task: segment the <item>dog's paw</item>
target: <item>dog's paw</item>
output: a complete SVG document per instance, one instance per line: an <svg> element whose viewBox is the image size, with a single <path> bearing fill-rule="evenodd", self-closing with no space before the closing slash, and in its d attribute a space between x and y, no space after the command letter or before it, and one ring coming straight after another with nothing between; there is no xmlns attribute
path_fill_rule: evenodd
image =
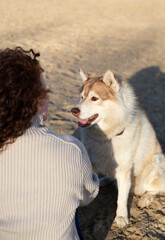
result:
<svg viewBox="0 0 165 240"><path fill-rule="evenodd" d="M129 221L128 217L118 216L116 216L115 221L117 223L118 227L122 228L129 223Z"/></svg>
<svg viewBox="0 0 165 240"><path fill-rule="evenodd" d="M155 199L156 195L152 194L148 192L146 192L146 193L142 195L138 203L138 206L141 208L148 207L153 200Z"/></svg>

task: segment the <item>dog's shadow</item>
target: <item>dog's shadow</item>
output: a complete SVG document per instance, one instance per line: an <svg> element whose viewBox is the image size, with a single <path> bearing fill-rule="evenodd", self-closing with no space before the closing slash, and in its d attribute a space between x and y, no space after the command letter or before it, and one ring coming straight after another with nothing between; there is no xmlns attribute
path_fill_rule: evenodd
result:
<svg viewBox="0 0 165 240"><path fill-rule="evenodd" d="M164 139L165 133L165 73L162 72L158 66L150 66L152 67L145 68L138 72L133 75L129 80L129 81L133 86L135 90L135 92L138 98L139 104L146 113L154 128L156 132L158 138L162 147L164 152L165 152L165 137Z"/></svg>
<svg viewBox="0 0 165 240"><path fill-rule="evenodd" d="M85 240L104 240L106 237L110 229L115 217L117 204L116 206L117 196L117 189L114 183L111 184L105 187L100 188L99 194L95 200L89 205L85 207L79 208L78 212L79 214L80 226Z"/></svg>
<svg viewBox="0 0 165 240"><path fill-rule="evenodd" d="M164 122L165 102L164 94L165 90L165 74L160 71L159 67L154 66L143 69L132 76L129 80L131 84L134 88L139 100L139 104L145 111L149 119L153 125L156 131L159 140L164 151L165 149L165 141L163 136L165 135L165 126ZM99 194L95 200L89 205L85 207L79 208L78 212L79 212L80 225L82 230L83 235L86 240L105 240L110 230L116 214L117 189L115 184L110 184L105 187L100 188ZM133 197L134 196L130 195L128 203L128 210L130 210L132 203ZM74 136L79 138L76 130Z"/></svg>

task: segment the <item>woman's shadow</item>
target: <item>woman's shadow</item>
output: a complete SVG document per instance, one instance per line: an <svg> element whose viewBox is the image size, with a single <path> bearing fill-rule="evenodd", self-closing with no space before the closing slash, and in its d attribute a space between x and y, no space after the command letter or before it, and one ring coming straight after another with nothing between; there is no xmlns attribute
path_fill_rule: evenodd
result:
<svg viewBox="0 0 165 240"><path fill-rule="evenodd" d="M165 132L164 116L165 110L165 96L164 98L165 90L165 75L157 66L154 66L143 69L136 73L129 79L130 83L134 88L139 101L139 105L143 108L156 131L156 133L164 151L165 149L165 138L164 140ZM79 208L79 215L80 223L83 235L86 240L104 240L110 230L115 217L116 211L117 193L117 189L115 184L110 184L100 189L99 194L95 200L89 205L85 207ZM132 204L132 196L130 196L128 203L128 209L130 209Z"/></svg>

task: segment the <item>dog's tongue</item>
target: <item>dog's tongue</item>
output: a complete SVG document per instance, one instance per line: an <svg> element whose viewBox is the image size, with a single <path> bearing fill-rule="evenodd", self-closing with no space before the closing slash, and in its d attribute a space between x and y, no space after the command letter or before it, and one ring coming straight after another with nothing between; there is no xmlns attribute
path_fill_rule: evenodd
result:
<svg viewBox="0 0 165 240"><path fill-rule="evenodd" d="M85 126L87 124L88 120L89 119L78 119L78 125L81 127Z"/></svg>

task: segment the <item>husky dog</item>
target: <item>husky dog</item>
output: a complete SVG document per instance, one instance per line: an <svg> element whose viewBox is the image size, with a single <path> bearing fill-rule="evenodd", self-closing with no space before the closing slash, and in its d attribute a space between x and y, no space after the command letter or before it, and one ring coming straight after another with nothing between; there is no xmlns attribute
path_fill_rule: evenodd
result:
<svg viewBox="0 0 165 240"><path fill-rule="evenodd" d="M123 227L129 222L128 218L127 203L131 185L133 185L134 194L141 196L139 203L140 208L147 207L154 199L156 195L161 192L165 192L165 156L163 155L161 147L158 141L154 130L146 115L138 106L136 98L133 90L127 81L119 81L109 69L103 76L99 76L88 74L86 75L81 69L80 74L84 83L81 89L80 99L78 104L71 110L72 114L78 119L80 138L87 150L94 168L98 172L100 172L109 178L117 180L118 192L117 208L115 221L119 227Z"/></svg>

